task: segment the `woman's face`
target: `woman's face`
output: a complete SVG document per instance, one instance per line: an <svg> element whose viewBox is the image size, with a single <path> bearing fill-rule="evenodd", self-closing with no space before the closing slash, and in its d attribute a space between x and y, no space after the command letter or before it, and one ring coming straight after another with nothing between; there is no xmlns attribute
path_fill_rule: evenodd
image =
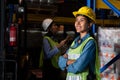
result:
<svg viewBox="0 0 120 80"><path fill-rule="evenodd" d="M90 23L88 23L87 18L83 16L77 16L75 22L75 28L77 33L83 33L88 32L88 31L90 27Z"/></svg>
<svg viewBox="0 0 120 80"><path fill-rule="evenodd" d="M51 32L56 33L57 33L59 28L58 27L54 22L51 27Z"/></svg>

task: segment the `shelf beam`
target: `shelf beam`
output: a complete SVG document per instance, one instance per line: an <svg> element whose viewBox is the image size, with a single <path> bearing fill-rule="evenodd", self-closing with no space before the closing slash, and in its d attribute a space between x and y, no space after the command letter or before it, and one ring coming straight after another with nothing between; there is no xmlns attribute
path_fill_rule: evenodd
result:
<svg viewBox="0 0 120 80"><path fill-rule="evenodd" d="M56 17L58 16L55 17L48 15L34 14L28 14L27 18L28 20L28 22L36 22L40 23L46 18L50 18L54 19L57 23L66 24L74 24L75 18L65 17ZM97 19L96 22L96 24L101 25L120 25L120 19L102 19L104 20L100 19Z"/></svg>

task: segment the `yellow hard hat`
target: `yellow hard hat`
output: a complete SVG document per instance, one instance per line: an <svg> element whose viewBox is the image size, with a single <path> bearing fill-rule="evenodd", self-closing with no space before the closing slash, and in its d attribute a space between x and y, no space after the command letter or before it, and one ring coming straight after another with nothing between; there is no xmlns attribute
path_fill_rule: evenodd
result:
<svg viewBox="0 0 120 80"><path fill-rule="evenodd" d="M86 6L81 7L78 11L74 11L73 14L76 18L77 13L78 14L84 15L88 17L95 22L97 21L95 20L96 18L95 12L90 8Z"/></svg>

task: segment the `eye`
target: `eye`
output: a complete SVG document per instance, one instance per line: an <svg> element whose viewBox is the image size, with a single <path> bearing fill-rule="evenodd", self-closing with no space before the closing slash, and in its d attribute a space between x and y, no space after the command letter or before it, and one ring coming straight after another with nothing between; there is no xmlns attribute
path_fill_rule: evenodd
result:
<svg viewBox="0 0 120 80"><path fill-rule="evenodd" d="M81 19L78 21L82 22L86 20L85 19Z"/></svg>
<svg viewBox="0 0 120 80"><path fill-rule="evenodd" d="M75 22L82 22L86 20L82 18L83 19L79 19L79 21L77 18Z"/></svg>

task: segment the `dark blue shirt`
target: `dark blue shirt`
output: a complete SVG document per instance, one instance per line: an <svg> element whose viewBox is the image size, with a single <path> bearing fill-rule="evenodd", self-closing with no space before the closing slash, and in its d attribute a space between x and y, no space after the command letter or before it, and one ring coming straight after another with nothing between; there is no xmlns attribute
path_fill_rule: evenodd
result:
<svg viewBox="0 0 120 80"><path fill-rule="evenodd" d="M45 56L44 54L45 59L47 59L51 58L51 57L59 52L59 50L55 45L54 48L52 48L48 40L49 39L44 38L43 41L43 48L44 52Z"/></svg>

